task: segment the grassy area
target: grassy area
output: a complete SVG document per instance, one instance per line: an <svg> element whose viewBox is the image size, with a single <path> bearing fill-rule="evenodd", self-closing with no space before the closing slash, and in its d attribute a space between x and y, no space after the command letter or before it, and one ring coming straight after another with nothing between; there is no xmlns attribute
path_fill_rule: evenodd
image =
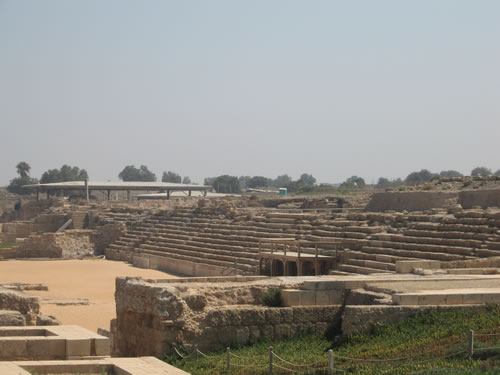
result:
<svg viewBox="0 0 500 375"><path fill-rule="evenodd" d="M7 248L11 248L17 246L17 244L16 243L0 242L0 249Z"/></svg>
<svg viewBox="0 0 500 375"><path fill-rule="evenodd" d="M324 337L313 334L278 342L261 342L254 345L230 349L233 355L231 359L232 365L231 371L226 370L227 356L224 350L216 352L208 353L209 357L192 355L185 359L181 359L177 356L169 356L166 361L195 375L230 374L243 375L268 373L269 345L273 346L274 353L290 363L274 358L274 364L303 374L327 374L327 351L333 348L335 359L335 373L360 374L500 374L500 312L498 306L487 306L481 309L437 310L423 313L394 325L374 327L372 334L359 334L333 342ZM467 334L471 328L475 333L475 356L471 359L467 358ZM279 374L294 373L275 367L273 373ZM295 366L291 364L315 364L310 368ZM480 348L498 347L499 349L481 351ZM479 336L486 333L494 335L486 336ZM364 362L358 359L375 360ZM342 357L355 358L359 360L346 359ZM262 367L244 367L258 365Z"/></svg>

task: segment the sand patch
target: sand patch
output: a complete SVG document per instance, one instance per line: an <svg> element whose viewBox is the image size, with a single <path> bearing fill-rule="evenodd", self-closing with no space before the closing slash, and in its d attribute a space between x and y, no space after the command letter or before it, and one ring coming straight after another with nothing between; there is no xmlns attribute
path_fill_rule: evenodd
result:
<svg viewBox="0 0 500 375"><path fill-rule="evenodd" d="M116 317L114 297L115 285L115 277L120 276L138 276L146 278L175 278L175 276L154 270L136 268L126 263L122 262L99 259L88 259L84 260L54 260L42 261L22 260L0 261L0 283L39 283L48 286L48 291L29 290L24 293L41 296L41 312L46 315L53 315L64 324L78 325L96 332L98 327L108 329L110 320ZM88 300L88 304L55 304L49 302L56 300Z"/></svg>

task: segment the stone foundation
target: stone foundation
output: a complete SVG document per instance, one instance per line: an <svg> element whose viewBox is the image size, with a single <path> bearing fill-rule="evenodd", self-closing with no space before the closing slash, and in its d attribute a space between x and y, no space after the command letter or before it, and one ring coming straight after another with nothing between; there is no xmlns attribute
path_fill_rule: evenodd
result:
<svg viewBox="0 0 500 375"><path fill-rule="evenodd" d="M320 334L347 335L370 331L374 326L397 322L421 311L438 308L437 304L409 305L394 305L390 295L379 290L399 288L395 284L407 285L422 280L431 284L442 281L438 278L383 276L367 278L363 277L341 278L315 277L250 278L201 278L173 280L144 280L140 278L117 278L115 291L117 318L111 323L111 335L115 355L129 356L152 355L161 358L176 346L192 350L195 345L202 351L208 351L252 343L262 339L277 340L293 337L300 333L313 332ZM288 307L269 307L261 305L261 296L271 288L281 288L282 302L290 302L290 293L300 294L302 298ZM467 305L452 304L439 306L444 309L477 308L478 302ZM468 277L456 277L444 282L470 282Z"/></svg>
<svg viewBox="0 0 500 375"><path fill-rule="evenodd" d="M4 324L2 325L7 325L7 322L12 322L8 325L35 325L40 312L40 306L38 297L28 295L18 291L7 289L0 286L0 311L4 311L0 315L4 317L0 319Z"/></svg>
<svg viewBox="0 0 500 375"><path fill-rule="evenodd" d="M300 306L281 308L264 306L260 304L261 295L271 287L280 287L279 279L259 278L245 283L233 281L239 278L229 278L230 282L210 282L208 277L204 283L198 279L193 282L156 283L138 278L117 278L116 293L117 319L112 322L111 328L116 355L132 356L153 355L160 357L172 351L173 345L190 347L196 345L202 350L211 350L228 346L243 345L262 339L276 340L294 336L302 332L313 332L324 333L336 320L340 306Z"/></svg>
<svg viewBox="0 0 500 375"><path fill-rule="evenodd" d="M441 208L456 204L458 197L456 192L451 193L447 192L382 192L378 193L374 193L371 199L364 211L375 212L381 212L390 210L399 211L424 211L436 208Z"/></svg>
<svg viewBox="0 0 500 375"><path fill-rule="evenodd" d="M16 258L41 258L45 257L52 258L80 258L87 256L94 255L95 250L95 246L92 241L93 231L87 230L68 230L61 233L47 233L40 235L28 237L16 250Z"/></svg>

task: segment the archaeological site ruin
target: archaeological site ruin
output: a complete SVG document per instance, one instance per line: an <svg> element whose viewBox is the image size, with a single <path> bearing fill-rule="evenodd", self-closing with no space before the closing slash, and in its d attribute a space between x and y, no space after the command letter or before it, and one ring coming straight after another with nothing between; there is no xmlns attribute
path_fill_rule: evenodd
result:
<svg viewBox="0 0 500 375"><path fill-rule="evenodd" d="M42 266L54 261L69 262L95 258L95 265L127 264L128 273L117 275L109 295L115 294L109 324L94 331L65 322L65 315L45 313L53 306L69 311L90 303L87 297L48 296L51 287L34 277L28 282L18 273L18 280L0 279L0 374L88 374L186 374L161 360L176 353L203 353L265 341L277 341L309 332L343 337L372 330L374 326L394 323L423 311L439 309L475 309L482 305L500 303L500 177L486 177L440 178L434 190L368 191L362 194L327 196L275 196L270 194L233 196L188 195L166 199L132 199L92 201L58 198L25 200L14 209L14 200L6 201L0 213L0 267L35 262ZM279 304L265 303L265 297L278 292ZM140 277L138 272L150 270L166 276ZM98 279L95 267L87 276ZM483 188L486 183L497 187Z"/></svg>

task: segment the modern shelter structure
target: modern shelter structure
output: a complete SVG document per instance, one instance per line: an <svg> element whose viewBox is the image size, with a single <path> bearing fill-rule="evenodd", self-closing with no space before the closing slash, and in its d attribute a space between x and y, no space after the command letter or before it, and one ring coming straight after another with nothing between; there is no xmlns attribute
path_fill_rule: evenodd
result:
<svg viewBox="0 0 500 375"><path fill-rule="evenodd" d="M22 187L35 189L38 201L40 192L46 192L48 198L51 192L58 191L82 191L86 192L87 200L92 191L106 191L109 201L112 191L127 191L127 199L130 199L130 191L154 191L166 193L166 199L170 198L171 193L175 191L180 191L187 192L187 196L191 196L193 192L200 192L205 196L212 187L203 185L185 184L158 182L139 182L131 181L105 182L83 181L71 181L65 182L27 185Z"/></svg>

